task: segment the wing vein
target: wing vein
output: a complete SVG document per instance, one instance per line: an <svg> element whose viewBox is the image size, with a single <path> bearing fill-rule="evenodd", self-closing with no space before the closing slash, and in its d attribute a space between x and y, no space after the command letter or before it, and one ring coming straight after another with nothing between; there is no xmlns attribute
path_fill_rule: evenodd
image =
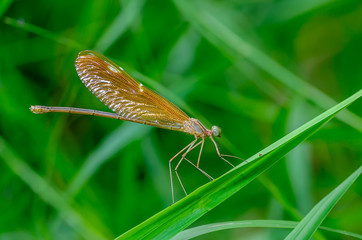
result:
<svg viewBox="0 0 362 240"><path fill-rule="evenodd" d="M81 51L76 60L76 70L81 80L88 89L102 102L113 111L117 113L122 119L135 122L142 123L163 128L176 130L185 132L184 123L190 119L183 111L166 99L151 90L133 78L121 68L111 61L103 56L92 51Z"/></svg>

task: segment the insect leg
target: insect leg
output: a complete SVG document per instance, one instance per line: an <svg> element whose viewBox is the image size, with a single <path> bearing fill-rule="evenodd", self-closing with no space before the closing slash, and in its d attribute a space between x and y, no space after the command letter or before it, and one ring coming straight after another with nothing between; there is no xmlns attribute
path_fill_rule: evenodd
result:
<svg viewBox="0 0 362 240"><path fill-rule="evenodd" d="M189 152L202 143L204 141L201 141L195 145L193 143L182 156L181 160L179 161L175 169L176 172L178 168L182 161L186 156ZM196 142L198 139L197 137L194 141Z"/></svg>
<svg viewBox="0 0 362 240"><path fill-rule="evenodd" d="M207 177L208 177L211 182L213 179L212 177L203 170L197 165L197 166L189 160L186 157L187 153L194 149L195 148L199 145L201 144L200 151L198 158L198 165L200 160L200 159L203 148L204 142L204 138L202 138L202 140L198 143L191 147L182 155L182 159L179 162L175 170L177 174L177 169L179 166L182 160L184 159L190 163L193 166L197 169Z"/></svg>
<svg viewBox="0 0 362 240"><path fill-rule="evenodd" d="M214 180L214 178L213 178L203 170L200 168L196 166L196 165L186 158L184 158L184 159L197 169L207 177L208 177L210 181Z"/></svg>
<svg viewBox="0 0 362 240"><path fill-rule="evenodd" d="M210 138L214 144L218 155L220 158L233 167L235 166L232 164L223 157L223 156L237 158L242 160L241 158L234 156L230 155L226 155L220 154L220 152L217 145L215 141L212 137L211 135Z"/></svg>
<svg viewBox="0 0 362 240"><path fill-rule="evenodd" d="M188 146L189 146L187 150L186 150L184 154L182 154L182 157L175 168L175 172L181 186L184 191L184 192L186 196L188 195L185 189L177 171L177 170L181 163L184 158L185 160L185 157L189 151L190 152L193 149L200 144L200 142L195 145L196 141L197 143L198 138L196 137L195 136L195 140L191 142Z"/></svg>
<svg viewBox="0 0 362 240"><path fill-rule="evenodd" d="M180 151L173 157L169 160L169 168L170 178L171 186L172 200L173 204L175 202L174 199L174 191L173 182L172 173L171 162L180 154L187 149L193 146L197 140L197 138L194 140ZM180 177L178 175L177 172L176 173L178 178ZM182 186L183 188L183 185Z"/></svg>
<svg viewBox="0 0 362 240"><path fill-rule="evenodd" d="M202 140L202 144L201 145L199 154L197 164L197 169L199 166L200 160L203 148L204 144L204 140L205 140L203 136Z"/></svg>

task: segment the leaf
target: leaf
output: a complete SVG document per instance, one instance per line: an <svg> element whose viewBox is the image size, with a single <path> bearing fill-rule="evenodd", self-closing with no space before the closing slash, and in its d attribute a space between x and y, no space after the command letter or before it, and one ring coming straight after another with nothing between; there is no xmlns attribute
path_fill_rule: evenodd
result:
<svg viewBox="0 0 362 240"><path fill-rule="evenodd" d="M280 228L278 229L295 228L299 223L295 221L275 220L245 220L241 221L224 222L209 224L200 226L185 230L177 234L172 240L176 240L191 239L205 234L222 230L232 229L239 228ZM320 226L319 229L325 230L331 232L342 234L351 237L360 238L361 240L362 235L341 230L338 230L326 227Z"/></svg>

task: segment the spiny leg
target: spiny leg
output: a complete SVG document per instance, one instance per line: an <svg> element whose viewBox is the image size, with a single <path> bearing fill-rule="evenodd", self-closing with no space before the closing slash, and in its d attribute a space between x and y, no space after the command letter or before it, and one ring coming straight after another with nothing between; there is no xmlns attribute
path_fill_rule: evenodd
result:
<svg viewBox="0 0 362 240"><path fill-rule="evenodd" d="M193 146L197 140L197 138L194 140L180 151L173 157L169 160L169 168L170 178L171 186L172 200L173 204L175 202L174 199L174 191L173 182L172 173L171 162L180 154L184 151L191 146Z"/></svg>

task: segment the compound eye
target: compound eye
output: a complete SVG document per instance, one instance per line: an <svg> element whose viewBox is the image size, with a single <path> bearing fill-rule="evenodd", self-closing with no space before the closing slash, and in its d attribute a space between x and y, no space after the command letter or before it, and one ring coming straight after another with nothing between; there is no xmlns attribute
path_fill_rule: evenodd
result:
<svg viewBox="0 0 362 240"><path fill-rule="evenodd" d="M217 126L213 126L211 130L214 136L216 137L220 137L221 135L221 129Z"/></svg>

